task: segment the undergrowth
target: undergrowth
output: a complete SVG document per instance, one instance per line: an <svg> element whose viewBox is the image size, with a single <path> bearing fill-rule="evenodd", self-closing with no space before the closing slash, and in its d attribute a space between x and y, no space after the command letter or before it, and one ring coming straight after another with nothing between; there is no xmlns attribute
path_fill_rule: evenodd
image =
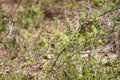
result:
<svg viewBox="0 0 120 80"><path fill-rule="evenodd" d="M93 56L91 52L88 55L88 57L80 57L83 55L83 51L90 51L94 50L99 46L111 45L111 44L116 46L116 41L119 45L119 37L113 38L112 34L117 32L118 36L120 32L119 19L118 20L119 13L120 8L116 5L120 2L119 0L114 1L104 0L92 0L89 2L85 1L85 4L80 4L83 2L77 1L71 1L45 0L41 3L38 1L31 4L23 1L21 3L22 7L18 7L19 12L15 14L9 13L6 15L4 15L1 10L0 19L0 52L2 56L0 56L0 80L119 80L120 78L119 59L112 60L102 63L102 59L97 58ZM115 54L119 53L119 48L112 49ZM103 54L100 52L94 52L97 54ZM86 5L87 2L89 6Z"/></svg>

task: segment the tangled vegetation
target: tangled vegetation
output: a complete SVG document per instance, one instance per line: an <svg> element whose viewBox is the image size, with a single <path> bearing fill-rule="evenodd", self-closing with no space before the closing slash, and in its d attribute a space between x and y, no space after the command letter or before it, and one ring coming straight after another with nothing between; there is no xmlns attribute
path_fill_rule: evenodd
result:
<svg viewBox="0 0 120 80"><path fill-rule="evenodd" d="M120 78L120 20L120 0L7 0L0 0L1 7L0 10L0 80L119 80Z"/></svg>

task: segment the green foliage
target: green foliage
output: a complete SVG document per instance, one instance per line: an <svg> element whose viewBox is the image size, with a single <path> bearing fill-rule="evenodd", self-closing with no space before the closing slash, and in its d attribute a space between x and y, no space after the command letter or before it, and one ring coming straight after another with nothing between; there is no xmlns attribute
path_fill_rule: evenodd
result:
<svg viewBox="0 0 120 80"><path fill-rule="evenodd" d="M44 48L48 48L48 44L46 39L44 38L46 37L41 37L41 38L38 44L40 45L38 46L43 46Z"/></svg>
<svg viewBox="0 0 120 80"><path fill-rule="evenodd" d="M68 1L66 4L66 7L69 9L77 10L79 6L76 4L72 2Z"/></svg>
<svg viewBox="0 0 120 80"><path fill-rule="evenodd" d="M103 7L107 8L112 9L116 8L116 4L120 1L118 0L113 1L105 0L92 0L92 1L101 7Z"/></svg>
<svg viewBox="0 0 120 80"><path fill-rule="evenodd" d="M4 29L5 31L6 25L6 24L4 20L3 19L3 15L0 11L0 34Z"/></svg>
<svg viewBox="0 0 120 80"><path fill-rule="evenodd" d="M15 75L15 77L14 75L12 79L15 80L22 80L22 79L21 75Z"/></svg>
<svg viewBox="0 0 120 80"><path fill-rule="evenodd" d="M83 55L82 51L88 51L94 49L98 46L101 46L105 42L109 41L108 36L109 38L110 31L118 31L119 29L119 25L115 24L116 19L117 21L116 17L113 17L113 24L114 24L109 27L105 24L103 20L101 20L100 12L95 13L91 13L86 9L81 12L80 13L80 20L74 20L78 22L79 23L75 23L71 19L69 24L64 17L63 19L63 12L62 15L62 19L56 18L48 20L42 18L46 16L45 15L41 9L41 4L34 3L28 7L22 8L20 10L20 14L16 17L17 19L14 25L15 31L17 33L13 33L11 37L12 38L6 38L6 40L1 41L0 47L2 47L10 53L18 53L19 57L14 60L13 61L13 62L19 60L23 63L19 66L23 69L24 67L25 69L32 66L33 64L33 69L35 64L33 63L38 63L42 69L32 70L37 72L42 71L40 72L45 74L38 74L38 76L34 76L36 80L49 80L53 78L55 80L113 80L120 79L119 76L120 71L118 67L118 63L115 59L115 61L108 62L105 64L103 64L97 60L94 56L91 56L91 52L86 59L86 56L85 58L81 57ZM91 0L96 4L104 11L104 9L112 9L116 8L116 4L120 1L118 0L114 1L104 0ZM5 75L0 74L0 79L3 80L7 79L8 80L30 80L31 76L27 75L22 75L18 74L11 76L11 74ZM74 11L78 9L80 5L71 1L66 1L65 5L66 5L66 9L70 11ZM52 6L56 8L64 9L65 6L62 6L58 5L57 1L55 0L44 0L43 5L47 4ZM3 20L2 21L2 16L0 13L0 32L3 32L6 27L8 23ZM8 19L12 20L11 19L15 16L12 14L8 14ZM4 66L3 62L0 62L0 67ZM76 25L79 29L73 29ZM49 30L49 27L53 27L54 29ZM103 15L103 19L105 17L107 20L107 16ZM73 15L72 19L75 16ZM13 35L16 37L12 37ZM51 31L54 30L56 31Z"/></svg>
<svg viewBox="0 0 120 80"><path fill-rule="evenodd" d="M5 74L6 75L0 75L0 80L22 80L22 76L19 74L12 76L14 75L9 76Z"/></svg>
<svg viewBox="0 0 120 80"><path fill-rule="evenodd" d="M18 21L22 23L26 29L30 29L34 27L39 26L40 23L43 16L44 16L41 10L40 9L40 5L38 4L34 4L29 7L24 9L22 7L21 11L22 15L21 13L19 17L18 16ZM29 15L28 16L28 14L29 14Z"/></svg>

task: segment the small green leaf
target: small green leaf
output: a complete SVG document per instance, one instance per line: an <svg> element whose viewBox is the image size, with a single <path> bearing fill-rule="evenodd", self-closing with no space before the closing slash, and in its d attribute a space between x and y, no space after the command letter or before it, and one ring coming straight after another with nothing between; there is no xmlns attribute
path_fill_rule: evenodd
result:
<svg viewBox="0 0 120 80"><path fill-rule="evenodd" d="M100 39L99 38L98 43L102 43L102 40Z"/></svg>
<svg viewBox="0 0 120 80"><path fill-rule="evenodd" d="M40 6L38 5L32 5L32 8L35 12L39 12L40 10Z"/></svg>
<svg viewBox="0 0 120 80"><path fill-rule="evenodd" d="M111 3L109 6L110 9L112 9L116 7L115 3Z"/></svg>
<svg viewBox="0 0 120 80"><path fill-rule="evenodd" d="M56 34L54 34L56 38L60 38L61 36L61 34L57 32L54 33Z"/></svg>
<svg viewBox="0 0 120 80"><path fill-rule="evenodd" d="M92 29L94 33L97 33L98 32L97 28L93 25L92 24Z"/></svg>
<svg viewBox="0 0 120 80"><path fill-rule="evenodd" d="M85 41L85 38L87 38L83 35L82 34L79 38L79 42L81 42Z"/></svg>
<svg viewBox="0 0 120 80"><path fill-rule="evenodd" d="M48 48L48 44L46 39L44 38L46 37L42 37L39 42L39 45L45 47L43 48Z"/></svg>

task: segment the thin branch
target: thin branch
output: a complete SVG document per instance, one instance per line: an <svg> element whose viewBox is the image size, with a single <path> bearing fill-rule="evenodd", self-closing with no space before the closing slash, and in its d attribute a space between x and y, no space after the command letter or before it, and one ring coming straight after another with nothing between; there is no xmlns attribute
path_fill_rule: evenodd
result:
<svg viewBox="0 0 120 80"><path fill-rule="evenodd" d="M119 10L120 8L114 8L116 9L112 9L107 11L103 13L98 16L99 17L106 15L108 13L109 13L113 11Z"/></svg>
<svg viewBox="0 0 120 80"><path fill-rule="evenodd" d="M67 47L64 47L57 57L52 66L51 65L51 70L50 68L49 73L53 70L53 68L56 64L56 63L61 55L62 55L66 48Z"/></svg>
<svg viewBox="0 0 120 80"><path fill-rule="evenodd" d="M86 24L86 22L82 24L80 30L78 31L79 33L82 32L83 29L87 26L94 23L96 18L95 17L92 21L88 21ZM106 14L111 12L114 11L119 10L120 8L114 8L116 9L112 9L105 12L97 16L100 17L106 15ZM80 36L79 34L78 37Z"/></svg>

